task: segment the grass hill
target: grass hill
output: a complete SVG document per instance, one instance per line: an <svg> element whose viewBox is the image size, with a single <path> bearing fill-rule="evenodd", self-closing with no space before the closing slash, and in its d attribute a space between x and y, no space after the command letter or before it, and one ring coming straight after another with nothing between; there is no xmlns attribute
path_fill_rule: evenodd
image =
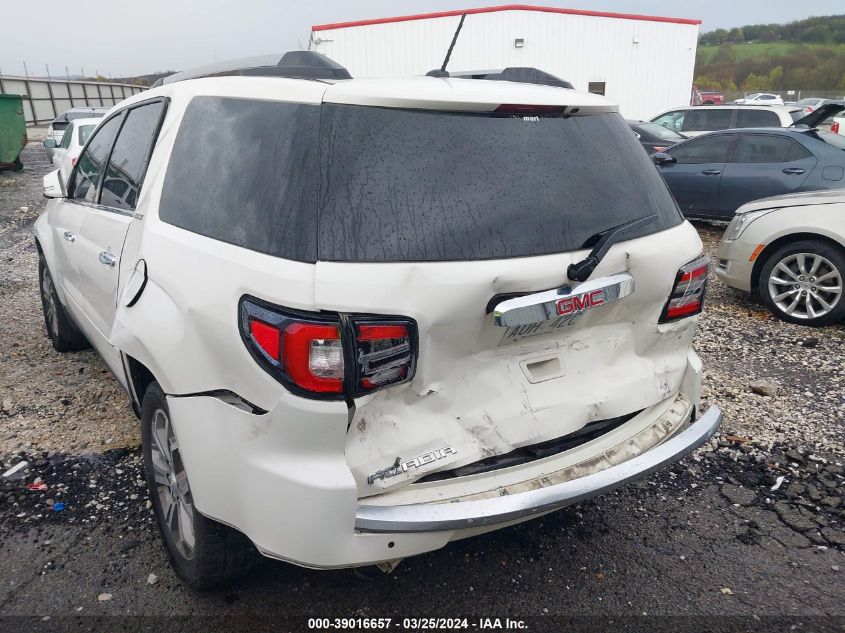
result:
<svg viewBox="0 0 845 633"><path fill-rule="evenodd" d="M768 91L797 90L838 91L845 94L845 15L810 18L784 25L750 25L729 30L721 29L702 34L699 39L696 61L695 82L699 87L734 91Z"/></svg>

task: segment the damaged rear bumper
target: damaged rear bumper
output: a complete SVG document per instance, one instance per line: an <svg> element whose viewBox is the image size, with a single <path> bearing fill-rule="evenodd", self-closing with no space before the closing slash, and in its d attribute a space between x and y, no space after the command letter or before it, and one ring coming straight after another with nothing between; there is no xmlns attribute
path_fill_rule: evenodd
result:
<svg viewBox="0 0 845 633"><path fill-rule="evenodd" d="M637 456L613 466L579 478L534 490L477 500L383 506L359 504L356 512L355 529L362 532L405 533L438 532L478 528L517 521L574 504L591 497L605 493L628 483L647 476L664 466L679 460L701 445L716 432L723 418L722 410L712 405L698 420L666 441Z"/></svg>

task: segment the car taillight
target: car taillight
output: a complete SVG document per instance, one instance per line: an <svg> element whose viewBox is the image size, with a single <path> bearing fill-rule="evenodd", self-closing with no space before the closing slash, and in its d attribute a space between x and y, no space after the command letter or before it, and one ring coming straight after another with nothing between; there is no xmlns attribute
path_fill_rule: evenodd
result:
<svg viewBox="0 0 845 633"><path fill-rule="evenodd" d="M707 280L709 269L709 259L706 255L686 264L678 271L671 295L664 308L659 321L663 323L684 318L698 314L702 311L705 297Z"/></svg>
<svg viewBox="0 0 845 633"><path fill-rule="evenodd" d="M836 121L834 121L831 126L831 132L836 133L838 134L840 130L840 123Z"/></svg>
<svg viewBox="0 0 845 633"><path fill-rule="evenodd" d="M668 148L668 146L664 147L658 146L654 146L653 150L654 150L655 154L657 152L665 152Z"/></svg>
<svg viewBox="0 0 845 633"><path fill-rule="evenodd" d="M352 398L406 381L413 377L416 360L416 325L411 319L365 315L342 315L334 313L310 313L285 309L248 296L240 301L239 325L242 338L253 357L268 372L293 392L307 397L337 399Z"/></svg>
<svg viewBox="0 0 845 633"><path fill-rule="evenodd" d="M72 167L76 167L75 166L78 160L78 157L73 157L72 160Z"/></svg>

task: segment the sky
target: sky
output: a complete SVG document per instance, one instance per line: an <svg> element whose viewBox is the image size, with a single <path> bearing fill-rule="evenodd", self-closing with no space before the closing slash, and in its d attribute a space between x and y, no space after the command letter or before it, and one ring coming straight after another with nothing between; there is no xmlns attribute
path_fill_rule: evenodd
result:
<svg viewBox="0 0 845 633"><path fill-rule="evenodd" d="M23 74L25 61L30 75L46 75L45 64L53 75L64 75L66 65L71 75L97 72L104 76L131 76L166 70L178 70L222 60L307 47L311 26L317 24L504 4L508 0L309 0L305 2L270 0L87 0L79 7L54 0L2 0L0 27L0 73ZM842 0L719 0L666 2L662 0L528 0L532 4L604 11L702 19L702 31L759 23L783 23L807 17L845 12Z"/></svg>

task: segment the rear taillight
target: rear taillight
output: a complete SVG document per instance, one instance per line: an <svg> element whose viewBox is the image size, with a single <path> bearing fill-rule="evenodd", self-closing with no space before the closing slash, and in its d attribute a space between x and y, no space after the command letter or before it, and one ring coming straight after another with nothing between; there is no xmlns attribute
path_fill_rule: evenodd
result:
<svg viewBox="0 0 845 633"><path fill-rule="evenodd" d="M668 146L654 146L653 149L654 152L665 152L668 148Z"/></svg>
<svg viewBox="0 0 845 633"><path fill-rule="evenodd" d="M705 297L707 279L709 271L709 257L703 256L685 265L678 271L671 295L665 306L660 318L659 322L668 322L695 315L702 311Z"/></svg>
<svg viewBox="0 0 845 633"><path fill-rule="evenodd" d="M836 133L838 134L840 130L840 123L836 121L834 121L831 126L831 132Z"/></svg>
<svg viewBox="0 0 845 633"><path fill-rule="evenodd" d="M338 399L348 399L404 382L413 377L416 361L416 327L413 321L405 318L362 315L342 315L331 313L311 313L289 310L249 297L241 299L239 320L241 335L249 351L262 367L293 392L308 397Z"/></svg>

